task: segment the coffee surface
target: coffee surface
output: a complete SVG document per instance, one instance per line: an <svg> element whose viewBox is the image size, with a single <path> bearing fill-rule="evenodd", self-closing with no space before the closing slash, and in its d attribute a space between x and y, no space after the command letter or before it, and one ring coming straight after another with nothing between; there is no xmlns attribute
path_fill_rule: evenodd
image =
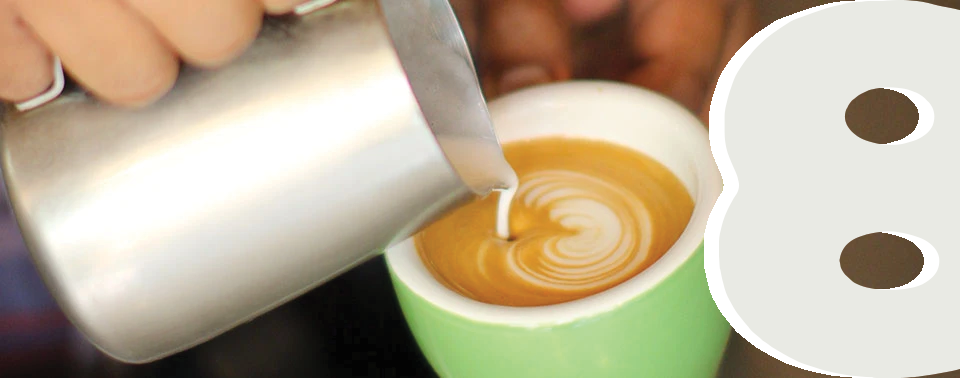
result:
<svg viewBox="0 0 960 378"><path fill-rule="evenodd" d="M486 303L510 306L539 306L567 302L606 290L636 275L651 265L668 250L684 230L693 212L694 202L679 179L657 161L636 151L610 143L583 139L543 138L504 144L504 153L520 180L509 214L511 239L505 240L496 236L497 196L491 195L461 207L424 230L415 237L418 252L427 267L440 282L464 296Z"/></svg>

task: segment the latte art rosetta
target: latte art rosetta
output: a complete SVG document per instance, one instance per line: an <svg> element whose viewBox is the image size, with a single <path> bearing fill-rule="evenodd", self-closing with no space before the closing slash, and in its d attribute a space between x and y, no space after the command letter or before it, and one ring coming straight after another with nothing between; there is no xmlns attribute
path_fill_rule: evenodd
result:
<svg viewBox="0 0 960 378"><path fill-rule="evenodd" d="M608 143L576 139L547 138L508 144L503 147L507 159L517 172L520 182L509 212L511 240L504 240L496 235L497 197L491 196L478 200L459 209L429 227L416 236L417 248L426 266L440 282L460 294L482 302L513 306L535 306L567 302L608 289L629 279L653 264L676 241L692 214L693 202L683 185L666 167L640 153Z"/></svg>
<svg viewBox="0 0 960 378"><path fill-rule="evenodd" d="M651 242L649 238L641 238L640 235L652 235L652 226L650 216L642 201L632 193L600 179L578 172L562 170L549 170L529 174L518 190L516 200L531 211L548 215L550 221L569 231L559 233L548 230L526 234L506 246L505 256L509 272L529 284L557 290L590 290L610 285L614 282L629 277L648 257ZM486 241L481 248L479 265L484 264L483 258L492 253L502 253L503 244ZM504 258L494 255L494 259Z"/></svg>

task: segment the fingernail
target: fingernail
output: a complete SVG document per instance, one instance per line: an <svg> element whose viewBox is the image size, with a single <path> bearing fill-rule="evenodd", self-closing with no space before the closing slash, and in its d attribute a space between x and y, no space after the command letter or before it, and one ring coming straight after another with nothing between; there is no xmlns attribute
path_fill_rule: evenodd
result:
<svg viewBox="0 0 960 378"><path fill-rule="evenodd" d="M621 0L565 0L563 3L564 8L571 20L577 23L589 23L598 21L617 11L621 4Z"/></svg>
<svg viewBox="0 0 960 378"><path fill-rule="evenodd" d="M337 0L264 0L263 4L266 12L270 14L277 15L289 13L293 11L305 12L332 4Z"/></svg>
<svg viewBox="0 0 960 378"><path fill-rule="evenodd" d="M499 92L504 93L516 90L524 87L551 82L552 78L548 70L542 66L538 65L527 65L510 68L504 72L499 81Z"/></svg>

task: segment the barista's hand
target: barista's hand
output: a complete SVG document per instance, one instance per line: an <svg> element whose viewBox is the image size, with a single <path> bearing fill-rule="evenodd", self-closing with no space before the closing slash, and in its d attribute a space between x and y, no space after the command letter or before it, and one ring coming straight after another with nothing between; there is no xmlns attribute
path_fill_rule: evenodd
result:
<svg viewBox="0 0 960 378"><path fill-rule="evenodd" d="M237 56L252 42L259 30L264 13L284 13L305 0L0 0L0 100L22 101L43 93L52 83L52 55L59 56L66 70L81 84L93 93L110 102L131 105L144 104L164 94L173 84L178 73L180 60L203 67L219 66Z"/></svg>
<svg viewBox="0 0 960 378"><path fill-rule="evenodd" d="M752 0L452 0L473 49L477 55L485 92L492 97L529 85L575 78L599 78L624 81L650 88L670 96L700 115L706 124L710 100L720 72L732 56L756 31L752 15Z"/></svg>

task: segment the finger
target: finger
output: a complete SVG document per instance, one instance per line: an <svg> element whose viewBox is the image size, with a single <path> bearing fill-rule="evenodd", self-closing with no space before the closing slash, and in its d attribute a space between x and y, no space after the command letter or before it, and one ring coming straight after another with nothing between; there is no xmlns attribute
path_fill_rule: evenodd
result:
<svg viewBox="0 0 960 378"><path fill-rule="evenodd" d="M27 100L41 94L51 85L53 80L52 69L52 60L46 48L37 40L19 17L14 12L14 8L7 2L0 0L0 99L17 102Z"/></svg>
<svg viewBox="0 0 960 378"><path fill-rule="evenodd" d="M221 65L231 60L243 52L254 40L261 26L263 15L262 4L257 0L122 0L148 20L177 51L184 60L192 64L204 67L213 67Z"/></svg>
<svg viewBox="0 0 960 378"><path fill-rule="evenodd" d="M74 78L94 94L109 102L130 105L138 105L147 103L166 92L174 83L178 69L178 60L151 28L136 15L117 1L61 0L15 0L15 5L39 38L61 59L65 69L73 74Z"/></svg>
<svg viewBox="0 0 960 378"><path fill-rule="evenodd" d="M478 27L477 27L479 15L478 3L474 0L449 0L466 39L471 51L476 54L478 46Z"/></svg>
<svg viewBox="0 0 960 378"><path fill-rule="evenodd" d="M730 21L730 27L728 28L718 65L710 88L707 93L707 98L700 113L700 117L703 123L709 127L709 114L710 108L719 77L725 67L739 49L754 35L759 31L759 26L755 18L755 10L753 0L738 0L733 6Z"/></svg>
<svg viewBox="0 0 960 378"><path fill-rule="evenodd" d="M481 43L484 53L481 64L484 68L484 88L491 97L530 85L569 79L572 71L570 29L568 20L556 2L552 0L489 0L483 2L482 31Z"/></svg>
<svg viewBox="0 0 960 378"><path fill-rule="evenodd" d="M718 59L725 23L726 0L630 0L629 28L632 38L632 49L642 64L630 74L627 80L632 83L650 88L673 98L693 111L700 111Z"/></svg>
<svg viewBox="0 0 960 378"><path fill-rule="evenodd" d="M581 24L592 23L611 15L621 7L623 0L563 0L562 5L572 21Z"/></svg>

